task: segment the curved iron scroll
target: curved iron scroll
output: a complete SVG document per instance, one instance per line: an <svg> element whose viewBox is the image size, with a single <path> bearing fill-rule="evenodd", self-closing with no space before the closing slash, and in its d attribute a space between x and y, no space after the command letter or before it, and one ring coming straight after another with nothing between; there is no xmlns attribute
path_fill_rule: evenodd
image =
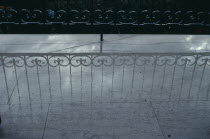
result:
<svg viewBox="0 0 210 139"><path fill-rule="evenodd" d="M8 24L6 23L20 24L65 24L63 25L81 23L86 24L97 24L120 25L126 24L135 25L143 25L147 24L162 25L168 25L172 24L181 25L210 25L210 13L206 12L198 11L161 11L157 10L153 11L149 10L136 11L118 10L120 11L106 10L104 11L99 9L94 11L88 10L78 11L80 10L73 10L69 11L61 10L56 11L49 9L44 11L42 10L31 10L23 9L18 11L14 9L6 10L0 9L0 24Z"/></svg>

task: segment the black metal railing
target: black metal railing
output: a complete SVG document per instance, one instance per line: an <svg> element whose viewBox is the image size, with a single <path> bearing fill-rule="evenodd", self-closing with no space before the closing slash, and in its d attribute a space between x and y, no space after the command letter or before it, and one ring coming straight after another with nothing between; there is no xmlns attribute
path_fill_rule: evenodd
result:
<svg viewBox="0 0 210 139"><path fill-rule="evenodd" d="M100 101L104 102L117 101L138 102L143 99L152 100L180 101L185 100L209 100L210 86L209 74L210 62L210 53L76 53L72 54L64 53L26 53L2 54L1 52L0 56L1 78L2 76L1 85L1 93L5 96L8 103L13 103L30 102L35 99L44 102L56 101L60 97L67 101Z"/></svg>
<svg viewBox="0 0 210 139"><path fill-rule="evenodd" d="M44 0L43 1L19 2L19 5L10 3L11 7L7 5L0 9L0 22L1 32L6 33L51 33L54 31L58 33L174 33L193 34L191 33L200 34L205 34L210 32L209 28L210 22L210 11L205 7L206 5L204 1L200 6L192 3L184 6L183 3L171 0L169 2L161 0L157 1L144 1L130 0L122 1L118 0L113 2L108 0L101 1L93 0L86 1L82 0L77 1L71 0L54 0L50 1Z"/></svg>

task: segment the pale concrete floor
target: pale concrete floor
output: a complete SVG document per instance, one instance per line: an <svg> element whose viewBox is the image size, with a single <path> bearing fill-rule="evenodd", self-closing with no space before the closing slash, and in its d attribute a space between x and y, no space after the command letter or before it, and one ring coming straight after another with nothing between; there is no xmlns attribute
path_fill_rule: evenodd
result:
<svg viewBox="0 0 210 139"><path fill-rule="evenodd" d="M209 35L132 35L104 35L103 48L104 52L205 52L210 50L209 42L210 43ZM0 53L13 52L75 52L98 52L100 49L100 35L96 34L97 35L0 35Z"/></svg>
<svg viewBox="0 0 210 139"><path fill-rule="evenodd" d="M208 89L210 81L210 72L208 65L202 78L203 66L195 67L194 76L191 89L190 85L194 66L187 66L185 73L183 77L183 67L177 67L176 69L173 87L171 91L172 81L173 66L167 66L165 73L163 67L157 68L154 78L153 95L150 96L153 68L148 66L144 72L142 67L135 69L134 80L131 75L134 67L125 66L116 68L112 73L112 68L106 67L93 68L93 76L89 75L91 71L90 67L74 67L71 72L73 83L71 89L71 83L69 69L61 67L61 79L59 76L58 68L51 68L51 92L49 89L49 82L46 68L39 68L40 89L39 87L36 68L28 68L30 91L28 91L26 77L24 68L17 68L18 78L18 86L15 80L14 68L7 68L6 72L9 88L10 98L8 99L5 87L5 83L2 68L0 70L1 74L0 87L0 111L2 116L3 122L0 128L0 138L23 139L39 139L43 138L56 139L139 139L165 139L169 138L176 139L210 139L210 102L208 96ZM103 44L103 52L189 52L208 52L210 47L209 44L209 36L174 35L104 35L105 40ZM99 40L99 35L2 35L0 38L0 50L2 53L15 52L30 52L34 53L47 52L99 52L100 43ZM114 87L111 90L111 81L114 72ZM186 97L190 89L191 91L191 98ZM181 91L181 98L178 97ZM134 85L131 87L132 80ZM171 99L168 98L171 93ZM29 100L29 92L31 96Z"/></svg>

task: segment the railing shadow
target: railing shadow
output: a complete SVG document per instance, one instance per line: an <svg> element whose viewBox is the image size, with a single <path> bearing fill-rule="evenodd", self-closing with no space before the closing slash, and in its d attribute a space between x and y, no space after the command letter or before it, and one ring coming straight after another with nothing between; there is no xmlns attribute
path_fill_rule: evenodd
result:
<svg viewBox="0 0 210 139"><path fill-rule="evenodd" d="M76 54L60 53L1 53L0 63L1 69L2 82L1 89L6 90L2 92L8 101L7 103L38 103L61 102L108 102L130 102L153 101L209 101L210 81L208 75L209 75L210 53L76 53Z"/></svg>

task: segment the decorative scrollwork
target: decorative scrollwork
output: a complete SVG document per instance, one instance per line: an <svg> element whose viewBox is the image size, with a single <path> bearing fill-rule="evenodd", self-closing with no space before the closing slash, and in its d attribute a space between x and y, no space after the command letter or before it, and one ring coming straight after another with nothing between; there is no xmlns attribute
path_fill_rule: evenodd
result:
<svg viewBox="0 0 210 139"><path fill-rule="evenodd" d="M87 10L83 10L85 11L80 12L76 10L72 10L71 12L70 10L70 19L71 23L89 23L90 21L90 12Z"/></svg>
<svg viewBox="0 0 210 139"><path fill-rule="evenodd" d="M29 10L23 9L22 9L20 13L21 15L21 22L25 22L23 23L28 22L31 20L31 14Z"/></svg>
<svg viewBox="0 0 210 139"><path fill-rule="evenodd" d="M156 25L180 25L184 26L195 25L207 26L210 24L209 19L209 13L201 11L171 11L169 10L165 11L153 10L155 11L147 10L141 10L143 11L135 10L130 11L121 9L115 11L110 9L105 10L100 9L86 10L70 10L66 11L64 10L60 10L56 11L51 9L44 10L30 10L26 9L18 10L12 9L8 10L0 9L0 24L5 23L17 24L15 23L24 24L32 24L30 23L37 24L62 24L66 25L66 23L73 24L80 24L82 23L88 25L96 24L119 25L125 24L132 25L149 25L147 24Z"/></svg>
<svg viewBox="0 0 210 139"><path fill-rule="evenodd" d="M162 24L177 24L177 25L182 23L183 21L183 16L182 18L183 14L181 11L174 12L170 11L165 11L164 13L163 11L162 20Z"/></svg>
<svg viewBox="0 0 210 139"><path fill-rule="evenodd" d="M11 9L5 13L7 13L5 16L5 21L8 23L19 23L18 16L18 12L16 10L12 9Z"/></svg>
<svg viewBox="0 0 210 139"><path fill-rule="evenodd" d="M6 16L5 18L6 15L5 10L1 9L0 10L0 23L5 22L6 22Z"/></svg>
<svg viewBox="0 0 210 139"><path fill-rule="evenodd" d="M20 13L19 16L20 20L22 24L31 24L29 23L37 24L43 22L41 21L42 19L42 11L38 10L35 10L31 11L26 9L22 9L19 13Z"/></svg>
<svg viewBox="0 0 210 139"><path fill-rule="evenodd" d="M106 11L104 12L101 10L95 10L94 13L94 22L99 24L103 24L101 23L106 24L112 24L114 21L114 12L111 10Z"/></svg>
<svg viewBox="0 0 210 139"><path fill-rule="evenodd" d="M119 22L119 24L137 24L138 20L138 13L136 11L132 11L128 13L122 10L118 12L117 15L117 22Z"/></svg>
<svg viewBox="0 0 210 139"><path fill-rule="evenodd" d="M203 24L205 21L205 13L203 12L197 12L191 11L187 11L186 13L186 17L184 21L186 21L183 23L188 24Z"/></svg>
<svg viewBox="0 0 210 139"><path fill-rule="evenodd" d="M45 14L46 14L46 22L49 23L65 23L67 18L67 14L66 11L62 10L60 10L56 12L52 10L48 9L50 10L47 10Z"/></svg>
<svg viewBox="0 0 210 139"><path fill-rule="evenodd" d="M160 11L151 11L145 10L141 12L141 17L140 24L158 24L161 20L161 15Z"/></svg>

